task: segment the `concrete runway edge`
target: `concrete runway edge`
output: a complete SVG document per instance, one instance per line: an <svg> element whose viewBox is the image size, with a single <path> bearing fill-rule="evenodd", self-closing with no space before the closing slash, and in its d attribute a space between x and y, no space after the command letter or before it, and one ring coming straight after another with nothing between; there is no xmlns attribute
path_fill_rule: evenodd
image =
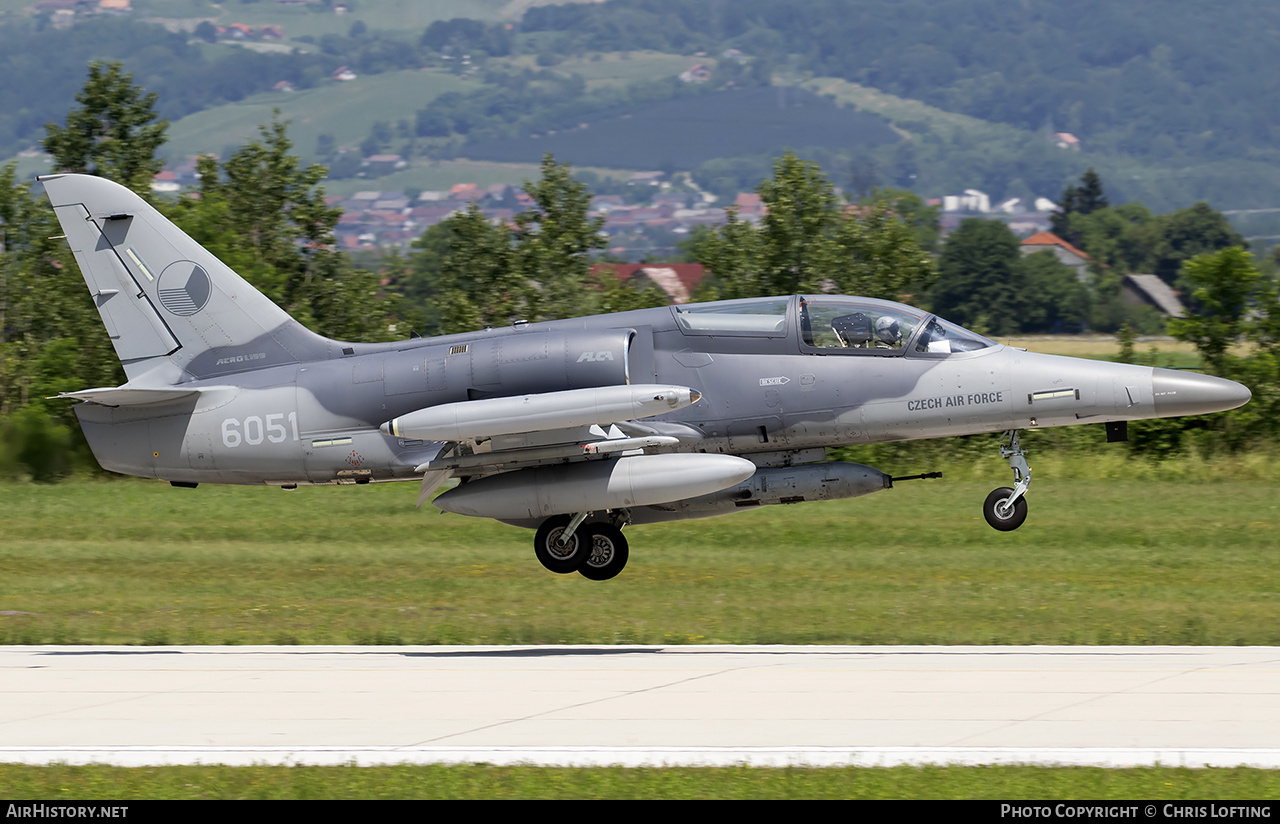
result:
<svg viewBox="0 0 1280 824"><path fill-rule="evenodd" d="M566 765L845 766L1024 764L1124 767L1150 765L1280 767L1280 647L928 647L634 646L373 647L0 647L0 762L35 764L329 764L470 763Z"/></svg>

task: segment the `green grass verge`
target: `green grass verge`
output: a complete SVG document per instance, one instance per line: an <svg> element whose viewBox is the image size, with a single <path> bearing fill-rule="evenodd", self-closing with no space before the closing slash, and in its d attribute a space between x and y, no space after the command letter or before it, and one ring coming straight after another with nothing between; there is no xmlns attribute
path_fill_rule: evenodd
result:
<svg viewBox="0 0 1280 824"><path fill-rule="evenodd" d="M548 573L532 558L531 532L413 507L416 490L411 484L305 488L290 493L271 488L202 486L195 491L129 480L0 487L5 536L1 550L0 643L182 644L703 643L862 644L1280 644L1280 509L1272 461L1263 455L1209 464L1189 460L1144 464L1118 458L1066 459L1035 456L1030 521L1016 533L995 533L982 520L978 507L989 489L1008 482L997 461L947 469L960 480L909 482L869 498L763 509L720 518L630 529L631 563L618 579L600 583Z"/></svg>
<svg viewBox="0 0 1280 824"><path fill-rule="evenodd" d="M9 799L104 799L122 801L137 799L859 799L1130 800L1162 801L1271 799L1280 795L1280 771L1245 769L1132 768L1126 769L1015 767L905 767L874 769L844 768L596 768L502 767L483 765L369 767L212 767L118 768L98 765L37 767L0 764L0 796Z"/></svg>

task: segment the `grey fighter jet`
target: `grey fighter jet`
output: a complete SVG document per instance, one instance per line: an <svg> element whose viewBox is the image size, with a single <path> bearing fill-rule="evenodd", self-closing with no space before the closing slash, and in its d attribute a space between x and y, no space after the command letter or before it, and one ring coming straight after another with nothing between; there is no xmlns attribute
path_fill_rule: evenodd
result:
<svg viewBox="0 0 1280 824"><path fill-rule="evenodd" d="M873 299L815 294L693 304L380 344L336 342L310 332L130 191L102 178L67 174L41 178L128 378L124 386L69 392L90 447L103 468L192 488L200 482L279 485L420 481L419 506L448 477L460 481L433 502L442 510L536 529L535 554L547 569L605 581L627 564L627 525L713 516L768 505L853 497L891 488L896 479L865 465L824 461L827 446L1004 432L999 451L1014 471L1014 485L994 490L982 505L987 522L1001 531L1019 527L1026 517L1030 474L1019 430L1079 424L1105 424L1112 439L1122 438L1126 421L1224 411L1247 403L1251 392L1239 383L1198 374L1044 355L1006 347L911 306Z"/></svg>

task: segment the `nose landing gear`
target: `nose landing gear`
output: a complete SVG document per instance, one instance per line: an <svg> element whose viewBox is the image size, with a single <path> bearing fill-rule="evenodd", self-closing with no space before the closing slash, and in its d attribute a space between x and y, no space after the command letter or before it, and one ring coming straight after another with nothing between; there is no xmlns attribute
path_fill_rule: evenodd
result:
<svg viewBox="0 0 1280 824"><path fill-rule="evenodd" d="M1001 531L1011 531L1021 526L1026 519L1028 512L1028 506L1024 496L1031 482L1031 472L1026 459L1026 452L1021 447L1018 430L1009 430L1002 438L1000 448L1001 458L1007 458L1015 476L1014 488L1002 487L992 491L987 497L983 505L984 518L990 526Z"/></svg>

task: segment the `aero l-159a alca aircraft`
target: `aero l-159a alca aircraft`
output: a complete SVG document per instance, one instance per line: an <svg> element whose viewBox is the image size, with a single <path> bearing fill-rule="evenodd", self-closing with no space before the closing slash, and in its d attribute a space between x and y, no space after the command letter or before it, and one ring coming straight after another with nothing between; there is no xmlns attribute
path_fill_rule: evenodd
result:
<svg viewBox="0 0 1280 824"><path fill-rule="evenodd" d="M718 515L757 506L854 497L889 488L896 479L865 465L824 461L826 447L1004 431L999 453L1013 467L1015 484L992 492L983 506L987 522L1005 531L1022 525L1031 476L1018 430L1088 423L1106 423L1110 440L1123 438L1125 421L1223 411L1247 403L1251 392L1236 382L1192 373L1037 354L1001 345L911 306L873 299L815 294L693 304L378 344L335 342L307 330L128 189L101 178L66 174L41 178L128 378L124 386L69 392L88 442L104 469L194 487L200 482L278 485L420 480L419 505L448 477L460 482L434 500L442 510L536 529L536 556L551 571L604 580L619 574L629 557L624 526Z"/></svg>

